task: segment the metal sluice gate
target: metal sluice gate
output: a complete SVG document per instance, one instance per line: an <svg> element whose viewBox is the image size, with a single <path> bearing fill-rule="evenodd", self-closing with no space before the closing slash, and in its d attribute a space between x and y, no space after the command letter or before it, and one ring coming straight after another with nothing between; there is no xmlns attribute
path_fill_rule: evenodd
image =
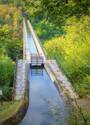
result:
<svg viewBox="0 0 90 125"><path fill-rule="evenodd" d="M43 56L36 54L31 54L31 64L29 65L34 66L43 66L44 64L44 60Z"/></svg>

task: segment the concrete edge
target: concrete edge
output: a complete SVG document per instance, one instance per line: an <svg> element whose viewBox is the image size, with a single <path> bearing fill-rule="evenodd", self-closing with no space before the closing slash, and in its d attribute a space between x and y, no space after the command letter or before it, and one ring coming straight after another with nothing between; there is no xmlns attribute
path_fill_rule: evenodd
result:
<svg viewBox="0 0 90 125"><path fill-rule="evenodd" d="M75 105L75 99L78 99L78 95L77 97L75 91L74 93L72 86L71 89L73 93L73 95L74 95L76 96L72 96L68 90L67 92L67 90L64 83L63 82L63 81L58 80L57 77L51 68L50 66L49 68L50 63L47 62L45 65L45 68L49 75L51 79L54 83L56 86L58 90L60 95L61 95L63 99L67 101L68 100L69 100L71 104Z"/></svg>

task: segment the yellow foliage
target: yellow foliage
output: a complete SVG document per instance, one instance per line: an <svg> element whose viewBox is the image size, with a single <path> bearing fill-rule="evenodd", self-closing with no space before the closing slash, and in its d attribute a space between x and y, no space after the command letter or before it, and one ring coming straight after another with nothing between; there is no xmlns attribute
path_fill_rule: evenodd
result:
<svg viewBox="0 0 90 125"><path fill-rule="evenodd" d="M21 15L21 10L16 8L15 6L11 5L0 5L0 17L5 21L7 21L6 24L9 20L9 23L12 19L13 21L12 22L13 24L12 25L15 30L18 26L19 18ZM11 25L11 24L10 23L10 25Z"/></svg>
<svg viewBox="0 0 90 125"><path fill-rule="evenodd" d="M84 87L87 86L89 87L90 79L90 18L89 16L85 16L83 17L82 17L78 20L73 18L69 19L68 20L65 27L66 33L64 36L65 37L57 37L45 42L44 45L45 51L46 49L47 55L51 58L55 58L60 66L61 66L64 71L70 79L75 85L78 92L78 90L79 83L81 87L83 82L83 91L85 91L86 95L88 92L88 88L87 91ZM78 84L76 84L77 82ZM87 76L89 77L86 77ZM88 85L85 85L86 84Z"/></svg>

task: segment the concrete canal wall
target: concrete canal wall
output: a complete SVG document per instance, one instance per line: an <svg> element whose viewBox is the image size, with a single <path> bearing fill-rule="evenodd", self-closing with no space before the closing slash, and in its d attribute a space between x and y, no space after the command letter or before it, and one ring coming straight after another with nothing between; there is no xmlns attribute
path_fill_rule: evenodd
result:
<svg viewBox="0 0 90 125"><path fill-rule="evenodd" d="M23 99L24 98L24 94L26 90L26 84L28 79L28 75L29 65L27 62L28 61L22 60L18 60L17 65L16 79L15 87L15 91L14 100L18 100L16 101Z"/></svg>
<svg viewBox="0 0 90 125"><path fill-rule="evenodd" d="M15 89L14 98L14 101L19 101L19 105L20 105L18 109L17 110L13 109L13 113L12 113L13 115L6 118L8 119L3 120L0 124L1 125L15 125L19 123L21 121L25 114L27 110L28 106L28 102L29 98L27 97L29 97L28 92L29 94L28 79L29 63L26 62L28 61L20 60L19 60L17 64L16 77L15 87L14 85Z"/></svg>
<svg viewBox="0 0 90 125"><path fill-rule="evenodd" d="M68 98L72 100L76 99L77 97L78 99L78 96L75 92L71 84L66 77L62 72L58 66L55 60L47 60L45 66L46 69L51 78L56 85L58 89L60 94L61 94L63 98Z"/></svg>

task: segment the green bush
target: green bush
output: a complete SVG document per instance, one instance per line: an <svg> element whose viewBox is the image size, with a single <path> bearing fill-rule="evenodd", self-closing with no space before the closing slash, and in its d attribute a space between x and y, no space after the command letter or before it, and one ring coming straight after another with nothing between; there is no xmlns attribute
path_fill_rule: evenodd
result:
<svg viewBox="0 0 90 125"><path fill-rule="evenodd" d="M15 64L14 63L9 57L5 56L1 56L0 59L0 86L10 86L11 85L13 81L12 82L13 78L13 73L14 75L13 71L14 73L14 68Z"/></svg>
<svg viewBox="0 0 90 125"><path fill-rule="evenodd" d="M22 48L22 43L21 39L15 38L17 39L14 39L8 43L7 48L7 53L10 58L11 56L11 59L16 61L17 58L21 59L22 57L23 51L22 50L23 46Z"/></svg>

